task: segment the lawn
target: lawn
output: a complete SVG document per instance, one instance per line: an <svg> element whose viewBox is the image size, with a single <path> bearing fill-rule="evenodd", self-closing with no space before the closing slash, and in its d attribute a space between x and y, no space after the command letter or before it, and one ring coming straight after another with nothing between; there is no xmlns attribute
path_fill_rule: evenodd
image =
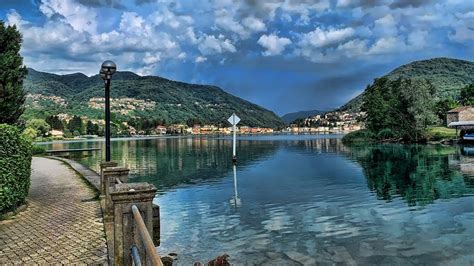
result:
<svg viewBox="0 0 474 266"><path fill-rule="evenodd" d="M451 128L443 127L431 127L427 129L427 131L428 139L431 141L436 141L444 139L452 139L456 138L456 130Z"/></svg>

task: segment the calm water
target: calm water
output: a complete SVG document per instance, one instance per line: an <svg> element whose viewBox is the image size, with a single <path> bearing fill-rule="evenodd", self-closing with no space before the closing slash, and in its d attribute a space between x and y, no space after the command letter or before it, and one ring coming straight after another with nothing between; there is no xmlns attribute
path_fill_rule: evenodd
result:
<svg viewBox="0 0 474 266"><path fill-rule="evenodd" d="M437 264L468 265L474 263L474 158L472 149L465 147L382 145L359 147L345 147L337 135L314 135L310 136L262 136L241 138L238 144L239 163L234 172L230 162L232 150L230 138L180 138L112 141L113 159L131 168L132 182L147 181L153 183L160 190L155 200L161 207L162 227L160 253L177 252L179 264L188 265L196 261L207 261L226 252L235 264L308 265L317 263L378 264ZM103 147L103 142L86 142L46 144L49 148ZM83 153L88 156L75 159L97 170L101 153Z"/></svg>

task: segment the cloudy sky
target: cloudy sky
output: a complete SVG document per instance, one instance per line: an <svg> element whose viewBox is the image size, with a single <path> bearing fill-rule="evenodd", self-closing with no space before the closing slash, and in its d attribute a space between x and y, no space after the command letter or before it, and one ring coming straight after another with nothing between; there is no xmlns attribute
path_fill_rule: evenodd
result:
<svg viewBox="0 0 474 266"><path fill-rule="evenodd" d="M144 75L156 75L187 82L216 85L233 94L261 105L280 114L302 110L321 109L325 110L339 106L358 94L375 78L402 64L417 60L435 57L451 57L473 61L474 51L474 1L468 0L431 1L421 0L198 0L0 0L0 20L17 25L23 34L24 42L22 50L26 65L41 71L57 73L83 72L88 75L96 74L101 63L105 59L113 59L121 70L129 70Z"/></svg>

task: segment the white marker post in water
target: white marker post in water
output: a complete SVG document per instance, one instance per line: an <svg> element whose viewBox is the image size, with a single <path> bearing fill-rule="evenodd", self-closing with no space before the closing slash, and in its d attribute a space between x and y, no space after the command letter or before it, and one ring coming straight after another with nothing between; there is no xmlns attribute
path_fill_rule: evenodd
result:
<svg viewBox="0 0 474 266"><path fill-rule="evenodd" d="M233 135L233 156L232 160L235 164L237 160L236 153L236 126L240 121L240 119L235 113L231 115L228 120L231 125L232 125Z"/></svg>

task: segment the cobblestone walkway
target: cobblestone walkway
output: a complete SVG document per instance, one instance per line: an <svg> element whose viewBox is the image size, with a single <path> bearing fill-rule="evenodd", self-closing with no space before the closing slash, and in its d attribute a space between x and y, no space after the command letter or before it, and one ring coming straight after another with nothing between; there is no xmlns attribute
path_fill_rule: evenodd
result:
<svg viewBox="0 0 474 266"><path fill-rule="evenodd" d="M10 220L0 221L0 265L13 264L107 264L107 250L104 229L99 201L90 201L96 195L75 172L59 161L45 158L33 158L31 184L28 200L29 204L27 209Z"/></svg>

